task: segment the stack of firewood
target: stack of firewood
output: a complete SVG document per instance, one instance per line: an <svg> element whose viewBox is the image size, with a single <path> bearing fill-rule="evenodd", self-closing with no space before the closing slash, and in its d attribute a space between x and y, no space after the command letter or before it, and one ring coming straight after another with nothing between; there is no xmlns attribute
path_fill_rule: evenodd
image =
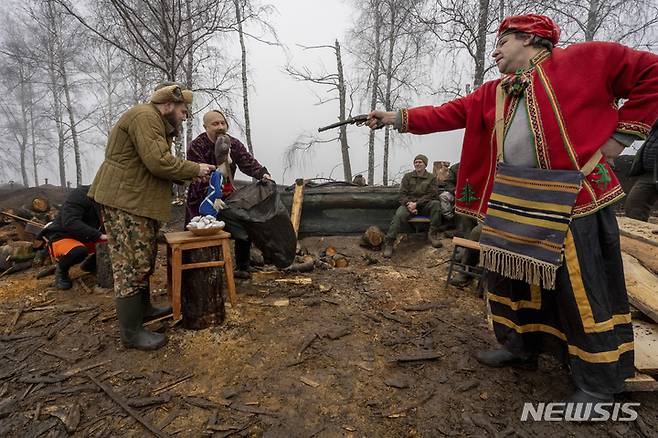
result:
<svg viewBox="0 0 658 438"><path fill-rule="evenodd" d="M349 266L349 259L345 255L340 253L332 246L328 246L328 247L316 255L309 254L303 250L300 251L301 254L297 255L294 263L289 267L285 269L286 271L299 272L309 272L315 269L323 269L344 268Z"/></svg>

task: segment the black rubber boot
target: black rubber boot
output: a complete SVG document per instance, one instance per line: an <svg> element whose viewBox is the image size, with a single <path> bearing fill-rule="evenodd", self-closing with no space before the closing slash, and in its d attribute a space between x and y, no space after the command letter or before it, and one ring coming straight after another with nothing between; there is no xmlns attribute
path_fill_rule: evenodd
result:
<svg viewBox="0 0 658 438"><path fill-rule="evenodd" d="M172 306L156 307L151 304L150 290L147 288L140 289L140 294L142 306L143 318L143 322L147 322L172 313Z"/></svg>
<svg viewBox="0 0 658 438"><path fill-rule="evenodd" d="M441 233L438 229L430 228L429 232L428 233L428 238L431 244L434 248L440 248L443 246Z"/></svg>
<svg viewBox="0 0 658 438"><path fill-rule="evenodd" d="M246 240L235 239L235 264L234 277L240 279L246 279L250 278L249 268L250 266L250 257L251 241Z"/></svg>
<svg viewBox="0 0 658 438"><path fill-rule="evenodd" d="M516 355L505 349L501 347L501 349L479 352L475 356L477 361L487 366L497 368L506 367L510 367L534 370L537 370L537 360L536 356L523 357Z"/></svg>
<svg viewBox="0 0 658 438"><path fill-rule="evenodd" d="M568 403L608 403L614 401L614 396L611 394L601 394L597 393L595 394L578 388L566 401Z"/></svg>
<svg viewBox="0 0 658 438"><path fill-rule="evenodd" d="M393 239L386 238L384 243L383 252L383 257L387 258L391 258L393 253L393 249L395 240Z"/></svg>
<svg viewBox="0 0 658 438"><path fill-rule="evenodd" d="M60 264L56 265L55 278L55 288L62 290L67 290L71 289L73 285L72 281L69 276L68 269L66 268L62 268Z"/></svg>
<svg viewBox="0 0 658 438"><path fill-rule="evenodd" d="M597 421L604 421L603 413L595 411L595 406L602 403L614 403L614 396L611 394L597 394L591 393L579 388L564 402L568 403L572 403L576 405L573 409L578 412L576 421L584 422Z"/></svg>
<svg viewBox="0 0 658 438"><path fill-rule="evenodd" d="M124 347L145 350L155 350L164 346L167 341L165 334L151 332L142 327L142 321L143 315L141 294L137 294L129 297L116 298L116 308L122 343Z"/></svg>

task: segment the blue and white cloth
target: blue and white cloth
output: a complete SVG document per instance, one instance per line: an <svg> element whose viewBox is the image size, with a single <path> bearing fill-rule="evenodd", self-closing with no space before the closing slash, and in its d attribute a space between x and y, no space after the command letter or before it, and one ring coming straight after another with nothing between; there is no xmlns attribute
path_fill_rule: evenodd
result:
<svg viewBox="0 0 658 438"><path fill-rule="evenodd" d="M210 215L216 217L219 212L225 205L222 199L222 187L224 178L222 174L219 170L216 170L211 173L208 189L207 188L206 196L201 203L199 209L199 215Z"/></svg>

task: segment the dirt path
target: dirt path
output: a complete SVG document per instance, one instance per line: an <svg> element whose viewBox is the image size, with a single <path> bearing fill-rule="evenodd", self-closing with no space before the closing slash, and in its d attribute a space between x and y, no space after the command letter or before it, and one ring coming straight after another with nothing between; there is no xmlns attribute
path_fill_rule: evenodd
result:
<svg viewBox="0 0 658 438"><path fill-rule="evenodd" d="M50 279L32 280L34 273L26 272L0 280L0 322L4 334L0 338L0 436L67 436L67 427L73 436L150 436L144 429L90 380L87 372L128 400L139 414L166 434L187 437L212 436L322 437L475 436L658 436L657 394L624 395L624 399L640 402L639 422L586 425L559 423L523 423L519 420L523 402L560 401L571 389L566 370L549 358L541 358L539 372L483 368L471 357L476 350L496 344L487 328L483 302L472 289L444 288L449 249L436 250L415 239L403 242L397 253L398 266L369 251L379 262L369 266L354 238L305 239L303 245L313 252L332 245L350 258L350 268L310 272L311 284L302 286L282 283L238 283L239 306L227 309L227 322L220 327L194 332L175 327L168 330L169 344L158 352L125 351L119 343L112 294L105 290L86 293L80 285L65 293L49 289ZM164 293L162 258L154 284L157 293ZM435 359L403 362L397 359L424 354ZM82 277L90 287L93 278ZM86 372L78 369L97 365Z"/></svg>

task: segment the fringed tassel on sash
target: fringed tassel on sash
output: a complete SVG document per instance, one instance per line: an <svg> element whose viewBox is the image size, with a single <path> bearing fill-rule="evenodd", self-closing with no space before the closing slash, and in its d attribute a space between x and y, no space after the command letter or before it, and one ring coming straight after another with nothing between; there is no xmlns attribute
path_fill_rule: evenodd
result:
<svg viewBox="0 0 658 438"><path fill-rule="evenodd" d="M484 245L481 245L480 265L489 271L496 272L508 278L524 281L532 285L536 285L549 290L555 289L556 273L559 266L554 264L531 258L498 248Z"/></svg>

